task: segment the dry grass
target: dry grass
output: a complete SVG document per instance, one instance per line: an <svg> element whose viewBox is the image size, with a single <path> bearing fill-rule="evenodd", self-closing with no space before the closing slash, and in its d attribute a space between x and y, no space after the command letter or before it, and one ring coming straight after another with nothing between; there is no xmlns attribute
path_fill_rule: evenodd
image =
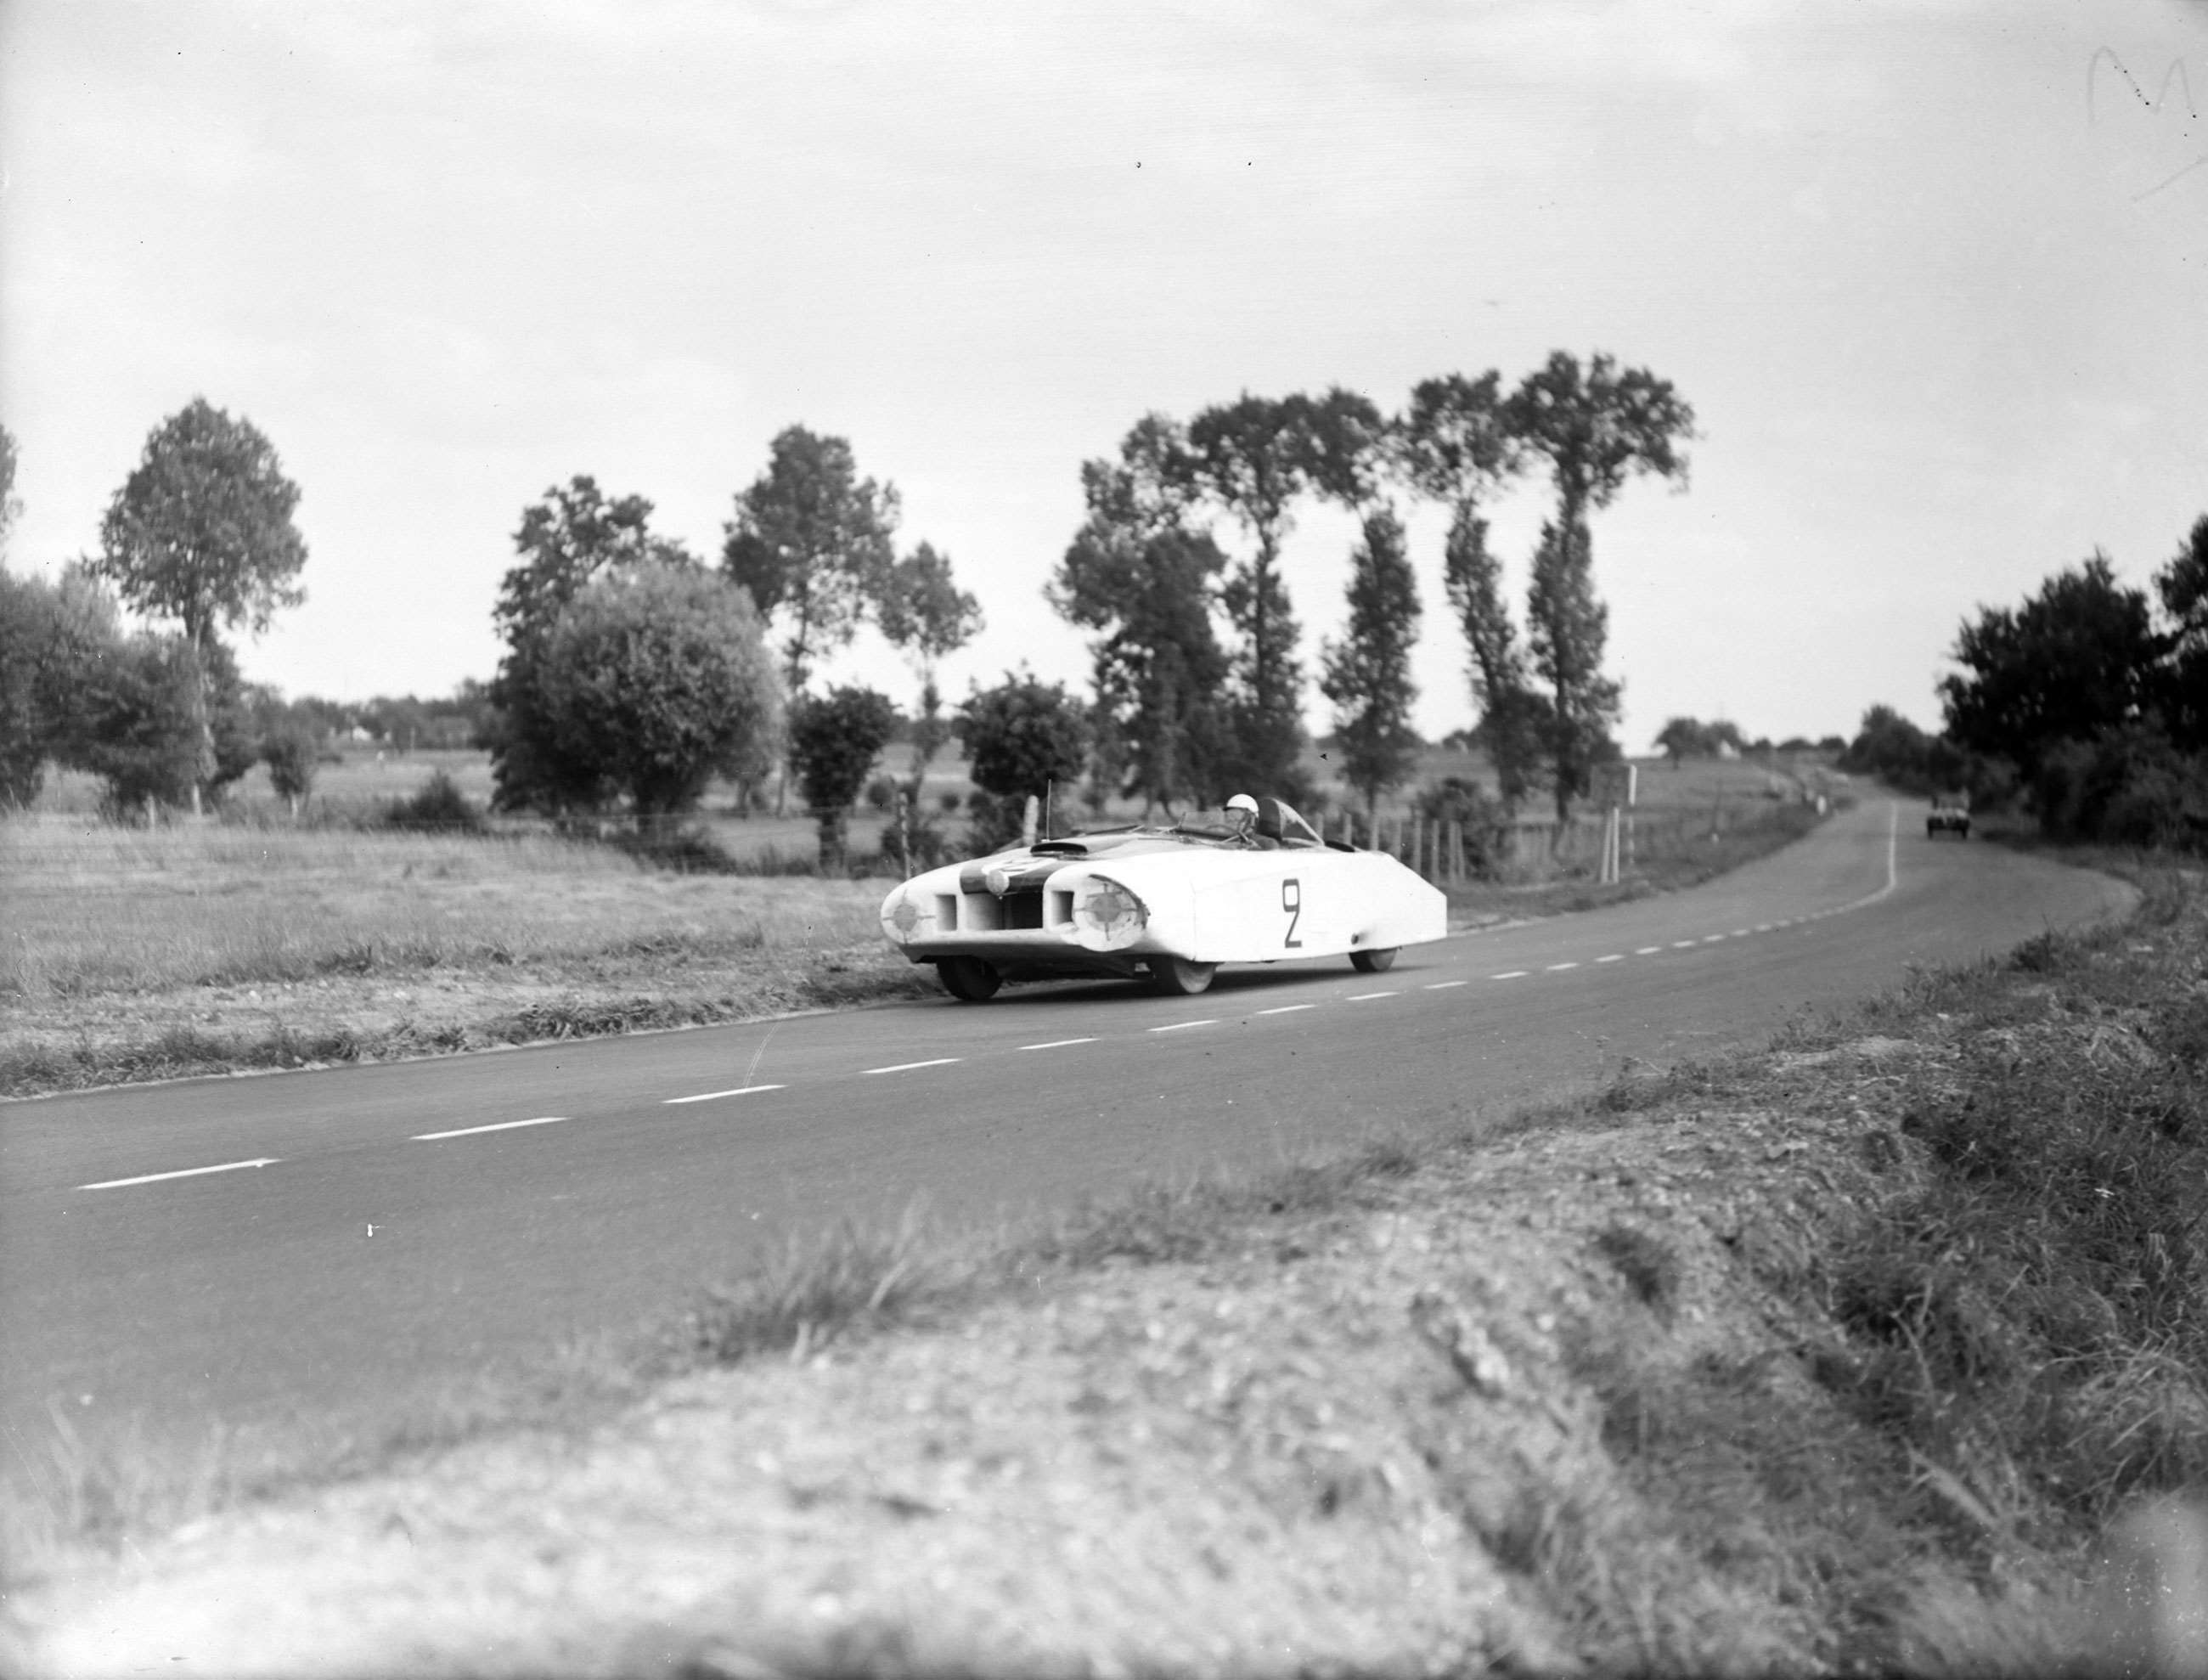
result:
<svg viewBox="0 0 2208 1680"><path fill-rule="evenodd" d="M452 837L389 831L177 824L148 831L34 814L0 820L0 1095L239 1066L283 1066L733 1018L918 990L924 977L889 952L879 938L878 882L669 874L612 849L541 836Z"/></svg>
<svg viewBox="0 0 2208 1680"><path fill-rule="evenodd" d="M0 989L24 999L195 987L297 982L333 974L576 962L609 954L684 952L724 957L751 950L835 947L878 937L879 888L863 882L670 878L613 849L544 837L472 839L342 830L284 831L183 824L148 830L19 818L0 823L0 875L9 885Z"/></svg>

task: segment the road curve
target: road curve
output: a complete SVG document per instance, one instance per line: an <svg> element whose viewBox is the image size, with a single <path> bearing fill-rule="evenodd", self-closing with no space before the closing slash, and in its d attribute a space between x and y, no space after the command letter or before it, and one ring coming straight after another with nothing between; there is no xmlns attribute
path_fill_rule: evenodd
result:
<svg viewBox="0 0 2208 1680"><path fill-rule="evenodd" d="M0 1419L18 1450L50 1428L49 1409L163 1435L310 1418L338 1428L361 1426L540 1355L562 1335L615 1331L677 1307L696 1285L738 1272L761 1245L849 1216L887 1217L917 1200L943 1221L975 1223L1107 1193L1137 1178L1236 1164L1258 1168L1374 1132L1451 1124L1595 1083L1631 1057L1660 1063L1761 1038L1800 1007L1842 1002L1894 981L1910 964L1965 959L2126 907L2121 883L1993 846L1924 839L1911 810L1878 800L1838 814L1803 842L1695 890L1419 947L1380 976L1329 962L1226 971L1204 996L1156 999L1116 981L1017 989L981 1007L934 1002L401 1064L131 1088L0 1105Z"/></svg>

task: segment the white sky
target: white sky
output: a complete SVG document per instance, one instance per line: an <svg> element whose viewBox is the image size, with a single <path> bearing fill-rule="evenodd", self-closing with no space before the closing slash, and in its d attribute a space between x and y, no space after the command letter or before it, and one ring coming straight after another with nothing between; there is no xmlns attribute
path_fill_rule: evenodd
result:
<svg viewBox="0 0 2208 1680"><path fill-rule="evenodd" d="M1343 383L1395 408L1419 377L1497 366L1513 381L1556 348L1605 350L1673 381L1699 413L1690 490L1638 483L1595 523L1595 561L1634 747L1675 713L1733 718L1750 735L1847 734L1874 700L1937 725L1933 683L1961 619L2103 546L2135 583L2165 562L2208 499L2208 6L2187 0L1924 0L1914 4L1427 0L1333 5L714 3L308 4L6 0L0 27L0 416L20 441L15 567L48 571L95 544L99 516L159 419L201 393L267 432L302 490L309 602L242 651L246 673L295 693L442 693L496 664L489 612L523 506L577 471L657 504L657 526L708 556L775 432L794 421L850 438L864 471L902 489L904 543L932 540L985 603L987 632L946 669L953 694L1019 662L1083 687L1086 652L1040 594L1081 516L1077 469L1145 412ZM1426 603L1419 724L1435 735L1471 719L1431 511L1413 525ZM1308 662L1340 621L1351 532L1341 515L1311 509L1287 559ZM1530 483L1500 512L1497 535L1521 581L1543 492ZM911 698L911 677L869 639L831 670Z"/></svg>

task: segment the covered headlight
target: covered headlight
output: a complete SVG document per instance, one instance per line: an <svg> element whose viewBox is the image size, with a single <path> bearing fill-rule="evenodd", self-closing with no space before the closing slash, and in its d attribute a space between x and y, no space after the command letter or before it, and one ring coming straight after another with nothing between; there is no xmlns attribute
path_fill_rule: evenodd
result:
<svg viewBox="0 0 2208 1680"><path fill-rule="evenodd" d="M909 941L921 930L923 923L933 920L932 909L925 906L924 901L901 889L888 898L883 908L881 920L886 933L898 941Z"/></svg>
<svg viewBox="0 0 2208 1680"><path fill-rule="evenodd" d="M1077 931L1108 948L1131 943L1143 933L1149 919L1148 907L1130 890L1109 878L1092 877L1077 887L1072 908L1073 920Z"/></svg>

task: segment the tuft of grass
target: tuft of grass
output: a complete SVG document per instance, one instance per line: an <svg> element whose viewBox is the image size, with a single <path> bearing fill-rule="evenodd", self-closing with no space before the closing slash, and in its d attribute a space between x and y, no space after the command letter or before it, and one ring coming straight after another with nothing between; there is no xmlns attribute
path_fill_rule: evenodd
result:
<svg viewBox="0 0 2208 1680"><path fill-rule="evenodd" d="M705 1289L683 1323L682 1340L688 1357L709 1365L727 1365L770 1353L800 1359L842 1339L911 1321L921 1310L973 1294L977 1280L975 1269L944 1244L929 1240L924 1222L916 1208L887 1228L848 1220L822 1238L793 1238L739 1279Z"/></svg>

